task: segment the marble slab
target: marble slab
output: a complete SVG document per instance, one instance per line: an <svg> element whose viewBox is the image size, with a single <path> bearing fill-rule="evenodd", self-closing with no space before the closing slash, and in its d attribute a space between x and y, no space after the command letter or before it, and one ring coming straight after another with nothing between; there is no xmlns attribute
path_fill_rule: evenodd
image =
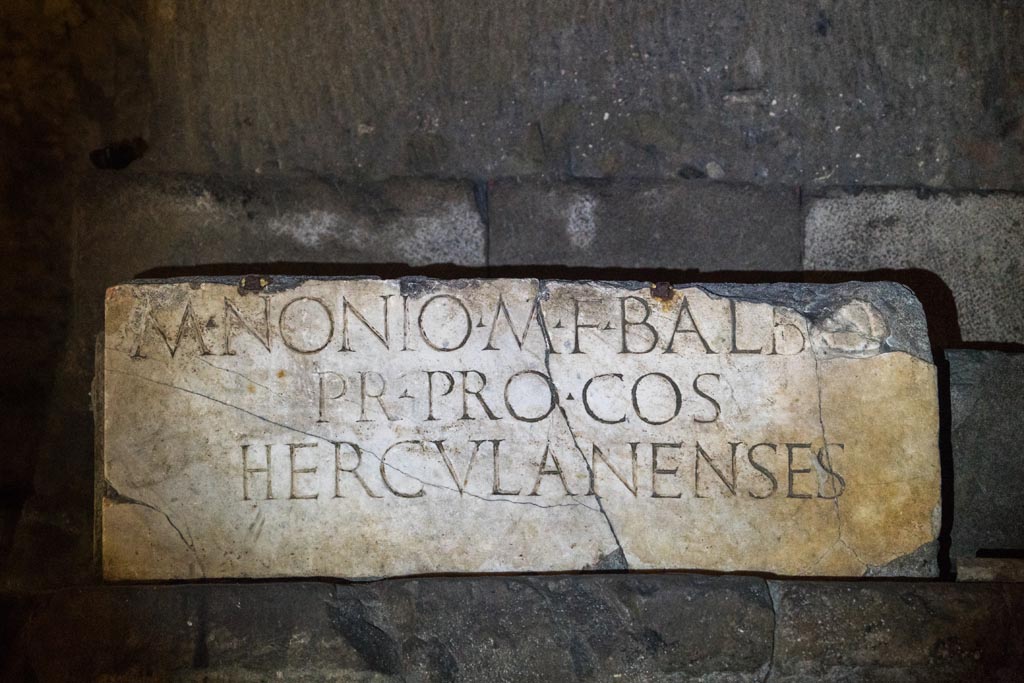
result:
<svg viewBox="0 0 1024 683"><path fill-rule="evenodd" d="M700 570L816 576L933 575L939 516L939 471L936 379L920 304L907 289L893 283L710 285L514 280L247 278L132 282L108 289L102 363L102 474L98 496L103 572L108 580L294 577L374 578L400 575L605 570Z"/></svg>

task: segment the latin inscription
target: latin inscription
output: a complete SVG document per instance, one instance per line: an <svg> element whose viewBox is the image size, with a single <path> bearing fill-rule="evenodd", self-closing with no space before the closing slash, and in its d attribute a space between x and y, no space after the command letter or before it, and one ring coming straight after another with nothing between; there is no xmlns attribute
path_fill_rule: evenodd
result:
<svg viewBox="0 0 1024 683"><path fill-rule="evenodd" d="M259 563L278 553L250 531L274 519L276 544L293 549L290 531L313 545L357 552L318 570L290 556L288 574L353 576L482 567L540 569L579 568L613 555L626 567L776 568L791 573L841 573L869 565L849 540L858 521L843 526L847 508L863 518L905 515L894 506L917 489L902 482L930 479L935 464L926 457L906 458L886 485L879 453L916 453L917 430L865 421L857 391L873 396L929 380L914 367L908 379L876 369L879 312L853 301L857 314L819 324L785 305L711 295L699 289L507 280L462 282L337 280L252 292L221 284L127 285L108 297L105 427L107 483L125 499L189 500L194 510L188 529L206 540L187 542L194 572L203 575L264 575ZM798 560L776 553L764 559L742 557L746 537L757 547L784 533L814 547ZM471 560L436 560L438 552L491 553ZM931 533L931 519L912 523L915 540ZM112 520L126 511L105 507ZM471 550L455 538L475 539ZM122 560L120 545L107 549Z"/></svg>
<svg viewBox="0 0 1024 683"><path fill-rule="evenodd" d="M696 371L683 376L653 371L628 377L622 373L599 373L586 378L577 395L561 397L551 377L541 370L512 370L497 378L473 367L447 370L437 366L390 378L381 369L379 352L416 353L425 349L443 354L471 347L481 353L521 354L532 329L546 353L557 354L540 296L517 302L525 313L517 321L501 291L475 323L469 307L458 295L438 294L410 303L411 296L383 295L370 300L342 295L338 301L306 296L284 297L273 307L270 297L224 297L221 330L216 332L217 315L199 321L192 301L160 311L142 300L133 315L142 321L134 335L131 358L174 357L186 342L201 356L236 355L239 334L259 343L253 354L269 357L275 343L298 355L361 354L373 360L344 372L330 369L330 358L319 364L308 384L317 390L316 424L410 421L416 423L487 420L535 423L547 419L562 400L579 400L587 420L612 425L634 420L654 426L719 421L722 411L721 373ZM358 484L357 489L370 498L426 496L424 484L396 488L392 483L415 461L423 468L444 464L456 491L463 495L482 444L490 444L493 473L490 494L538 496L544 476L556 475L563 495L596 495L595 462L602 462L631 494L669 499L683 496L742 495L761 500L780 493L789 498L837 498L846 484L832 467L831 451L843 451L843 444L784 443L731 441L715 444L661 442L591 445L589 455L577 447L557 455L549 442L538 455L505 452L506 467L525 475L511 493L498 485L500 439L467 439L471 451L465 473L458 474L447 453L446 439L403 440L386 445L370 475L362 471L366 446L352 441L333 441L333 465L322 462L318 442L256 445L262 457L259 466L250 465L250 444L240 444L242 500L253 500L251 479L257 475L266 483L262 500L318 499L322 494L341 498L343 473ZM668 326L652 321L652 304L638 295L602 299L567 298L571 321L556 320L554 327L570 344L567 353L585 355L592 344L615 344L617 354L688 354L695 357L724 354L795 355L807 350L807 335L802 326L772 309L767 317L760 306L732 301L705 314L695 314L686 295L666 306ZM272 455L282 453L290 465L283 490L274 491ZM586 491L574 491L566 482L563 467L584 470L590 483ZM629 480L609 464L614 450L627 448ZM726 344L709 342L706 330L724 328ZM824 480L809 487L797 480L821 472ZM639 478L641 452L647 476L643 487ZM343 449L356 464L343 466ZM310 456L297 456L299 449L310 449ZM333 494L322 484L333 480ZM334 471L325 481L319 472ZM307 463L296 471L297 458ZM297 474L307 483L297 487Z"/></svg>

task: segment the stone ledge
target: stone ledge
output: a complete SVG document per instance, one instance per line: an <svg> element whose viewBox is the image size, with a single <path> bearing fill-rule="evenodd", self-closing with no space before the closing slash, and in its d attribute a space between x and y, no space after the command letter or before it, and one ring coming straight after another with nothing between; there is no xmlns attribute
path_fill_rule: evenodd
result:
<svg viewBox="0 0 1024 683"><path fill-rule="evenodd" d="M774 664L770 681L847 680L1011 680L1024 663L1024 645L1018 636L1024 619L1024 586L1009 584L973 584L885 582L874 583L826 582L770 582L777 615Z"/></svg>
<svg viewBox="0 0 1024 683"><path fill-rule="evenodd" d="M815 271L867 271L916 269L934 275L936 292L931 292L937 299L951 294L956 303L943 312L950 320L934 321L952 327L932 342L949 347L962 341L1024 343L1024 298L1020 284L1024 275L1021 264L1024 259L1024 195L1011 193L921 192L872 188L856 191L832 189L807 201L803 268Z"/></svg>
<svg viewBox="0 0 1024 683"><path fill-rule="evenodd" d="M610 267L614 268L777 271L799 270L802 228L798 194L794 189L702 181L617 180L613 181L548 180L536 178L525 180L503 179L490 183L489 202L491 220L490 263L495 266L514 265Z"/></svg>
<svg viewBox="0 0 1024 683"><path fill-rule="evenodd" d="M826 678L944 680L1009 677L1024 664L1024 647L1016 636L1024 625L1024 584L952 584L925 582L835 582L765 581L753 577L609 574L392 580L365 584L281 583L90 587L0 600L0 623L9 645L0 671L10 680L57 681L101 677L111 680L263 680L278 673L288 680L633 680L672 681L683 679L802 681Z"/></svg>

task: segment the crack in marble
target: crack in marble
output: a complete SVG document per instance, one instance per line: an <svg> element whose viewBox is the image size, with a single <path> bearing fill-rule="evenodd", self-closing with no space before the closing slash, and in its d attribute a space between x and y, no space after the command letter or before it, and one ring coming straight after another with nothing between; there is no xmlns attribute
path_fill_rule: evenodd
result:
<svg viewBox="0 0 1024 683"><path fill-rule="evenodd" d="M193 395L219 404L238 411L272 425L335 445L342 442L335 441L322 435L269 419L254 412L206 394L180 386L132 373L108 369L107 373L118 374L148 382ZM493 498L423 480L416 476L392 464L384 462L381 456L368 449L362 448L359 452L368 454L390 470L408 477L425 486L469 496L487 502L492 502L531 506L541 508L576 507L583 507L589 510L598 511L580 501L569 503L555 503L547 505L526 501L517 501L504 498Z"/></svg>
<svg viewBox="0 0 1024 683"><path fill-rule="evenodd" d="M211 362L202 356L197 356L196 359L215 369L238 376L253 385L258 386L281 398L285 398L283 395L273 390L272 388L254 380L243 373L211 363Z"/></svg>
<svg viewBox="0 0 1024 683"><path fill-rule="evenodd" d="M824 456L828 462L828 469L832 470L831 456L828 447L828 440L824 420L823 411L822 380L820 370L820 360L816 355L812 355L816 380L817 402L817 413L823 441L823 450ZM832 498L836 517L837 533L837 542L847 549L863 567L861 573L866 573L870 566L843 537L843 523L839 503L839 495ZM815 563L815 567L821 562L824 556Z"/></svg>
<svg viewBox="0 0 1024 683"><path fill-rule="evenodd" d="M109 480L104 479L104 498L115 504L122 505L136 505L153 511L164 517L167 522L175 531L183 543L192 554L200 570L200 576L205 575L205 570L199 554L189 531L188 538L165 511L151 504L136 498L120 493Z"/></svg>
<svg viewBox="0 0 1024 683"><path fill-rule="evenodd" d="M596 481L592 465L587 459L578 441L569 419L568 414L561 402L561 395L558 389L550 361L551 352L550 343L545 348L544 363L547 374L552 386L556 406L562 417L574 446L578 452L587 470L590 481ZM595 488L593 492L599 511L604 518L610 533L620 555L625 569L629 569L628 559L618 535L600 497ZM542 326L544 324L543 313L539 314ZM543 282L540 290L544 289ZM538 290L538 297L542 294ZM602 558L607 557L606 553Z"/></svg>

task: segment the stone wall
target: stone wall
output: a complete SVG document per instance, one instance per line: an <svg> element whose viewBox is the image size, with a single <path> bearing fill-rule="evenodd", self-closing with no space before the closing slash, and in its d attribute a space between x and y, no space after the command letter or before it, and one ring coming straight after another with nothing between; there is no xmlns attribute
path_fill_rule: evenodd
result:
<svg viewBox="0 0 1024 683"><path fill-rule="evenodd" d="M890 279L909 285L926 306L934 350L958 349L942 384L946 579L959 553L1020 554L1020 467L998 460L1016 449L1024 321L1024 6L1014 0L858 3L831 2L326 2L315 0L197 3L180 0L9 0L0 14L0 175L4 302L0 484L0 667L10 678L260 680L266 677L447 680L575 678L772 680L1009 677L1024 655L1008 635L1022 626L1020 584L813 582L685 575L427 578L364 585L283 583L109 587L100 583L93 544L94 431L90 390L105 287L135 276L244 273L579 277L681 282Z"/></svg>

